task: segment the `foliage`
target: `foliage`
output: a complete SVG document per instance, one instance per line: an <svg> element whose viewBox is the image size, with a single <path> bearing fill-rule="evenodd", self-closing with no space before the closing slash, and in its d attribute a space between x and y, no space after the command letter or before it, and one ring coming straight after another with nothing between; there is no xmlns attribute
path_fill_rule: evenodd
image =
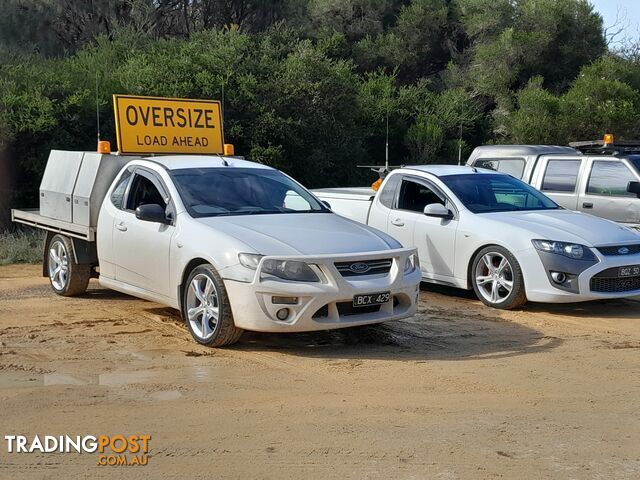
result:
<svg viewBox="0 0 640 480"><path fill-rule="evenodd" d="M309 186L356 184L370 178L355 165L384 163L387 130L391 163L457 162L460 148L464 158L473 146L489 142L556 143L599 137L607 129L623 137L640 136L640 66L635 43L615 52L607 52L601 18L586 0L282 0L267 2L251 0L140 0L96 1L7 0L0 27L0 158L9 160L15 169L11 204L37 205L37 189L50 148L94 149L96 137L96 83L98 79L102 137L115 141L111 94L120 93L223 99L226 141L236 144L236 152L284 170Z"/></svg>
<svg viewBox="0 0 640 480"><path fill-rule="evenodd" d="M31 263L36 264L42 262L42 252L44 237L43 231L29 229L29 230L10 232L0 232L0 265L19 263Z"/></svg>

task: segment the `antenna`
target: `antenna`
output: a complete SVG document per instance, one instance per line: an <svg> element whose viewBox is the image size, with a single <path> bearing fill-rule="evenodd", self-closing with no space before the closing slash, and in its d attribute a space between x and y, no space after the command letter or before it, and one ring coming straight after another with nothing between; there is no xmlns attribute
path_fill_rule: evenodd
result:
<svg viewBox="0 0 640 480"><path fill-rule="evenodd" d="M99 95L98 76L98 72L96 71L95 83L96 105L97 128L97 138L98 144L100 141L100 121L99 100Z"/></svg>
<svg viewBox="0 0 640 480"><path fill-rule="evenodd" d="M386 123L386 133L385 154L385 170L388 171L389 167L389 101L387 101Z"/></svg>

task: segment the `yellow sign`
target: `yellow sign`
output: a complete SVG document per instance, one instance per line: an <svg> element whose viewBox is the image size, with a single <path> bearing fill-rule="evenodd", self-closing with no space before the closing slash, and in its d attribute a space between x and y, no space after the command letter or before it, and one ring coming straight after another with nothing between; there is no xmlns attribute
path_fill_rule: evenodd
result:
<svg viewBox="0 0 640 480"><path fill-rule="evenodd" d="M140 97L125 95L113 95L118 148L121 153L131 154L154 153L224 154L223 128L220 101L163 98L159 97Z"/></svg>

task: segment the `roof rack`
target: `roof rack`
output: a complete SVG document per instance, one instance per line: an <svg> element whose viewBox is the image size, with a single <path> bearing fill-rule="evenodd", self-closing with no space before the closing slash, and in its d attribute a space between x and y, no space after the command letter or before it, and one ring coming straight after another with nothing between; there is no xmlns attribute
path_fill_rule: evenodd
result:
<svg viewBox="0 0 640 480"><path fill-rule="evenodd" d="M568 145L578 150L583 154L588 155L613 155L611 156L640 153L640 140L617 140L612 143L606 143L602 140L592 140L588 141L570 142Z"/></svg>

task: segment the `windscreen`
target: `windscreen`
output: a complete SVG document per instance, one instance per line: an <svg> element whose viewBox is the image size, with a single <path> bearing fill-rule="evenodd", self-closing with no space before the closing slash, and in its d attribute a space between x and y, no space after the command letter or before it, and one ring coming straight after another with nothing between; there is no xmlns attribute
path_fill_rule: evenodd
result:
<svg viewBox="0 0 640 480"><path fill-rule="evenodd" d="M225 168L194 168L174 170L171 174L185 206L189 213L195 217L270 214L328 212L328 210L305 189L287 176L276 170L261 168L243 168L227 167Z"/></svg>
<svg viewBox="0 0 640 480"><path fill-rule="evenodd" d="M441 179L465 206L469 210L476 213L556 209L560 208L557 204L540 192L527 184L510 176L504 175L485 174L473 173L475 174L452 175L440 177Z"/></svg>
<svg viewBox="0 0 640 480"><path fill-rule="evenodd" d="M637 172L640 173L640 155L630 155L628 158L629 162L633 165Z"/></svg>

